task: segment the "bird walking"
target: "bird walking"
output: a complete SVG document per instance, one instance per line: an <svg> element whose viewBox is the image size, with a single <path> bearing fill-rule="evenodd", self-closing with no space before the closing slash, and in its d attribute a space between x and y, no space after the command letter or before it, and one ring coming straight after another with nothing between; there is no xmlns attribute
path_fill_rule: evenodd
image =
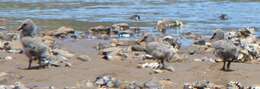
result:
<svg viewBox="0 0 260 89"><path fill-rule="evenodd" d="M165 68L166 64L165 66L165 63L170 61L174 56L176 53L174 50L171 50L174 48L169 45L163 44L164 43L155 42L151 42L147 44L145 50L146 53L152 56L153 56L153 58L157 59L162 66L162 68Z"/></svg>
<svg viewBox="0 0 260 89"><path fill-rule="evenodd" d="M216 56L222 58L223 60L223 65L222 70L227 71L231 70L230 69L231 62L236 61L234 60L238 60L238 56L240 51L239 52L239 48L234 45L231 41L225 40L221 40L217 41L213 43L213 48L214 46L215 50L214 52Z"/></svg>
<svg viewBox="0 0 260 89"><path fill-rule="evenodd" d="M49 54L49 49L47 45L42 42L40 37L38 37L38 28L34 22L32 20L28 19L24 21L17 30L20 31L20 40L22 44L25 55L29 58L29 62L28 69L31 69L32 61L34 60L38 60L39 68L42 68L48 65L49 64L48 59Z"/></svg>

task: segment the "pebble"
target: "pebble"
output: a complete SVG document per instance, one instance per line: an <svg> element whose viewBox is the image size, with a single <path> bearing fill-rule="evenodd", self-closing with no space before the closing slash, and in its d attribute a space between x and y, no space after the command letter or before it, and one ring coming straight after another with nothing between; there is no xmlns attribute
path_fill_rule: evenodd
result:
<svg viewBox="0 0 260 89"><path fill-rule="evenodd" d="M153 79L151 80L150 80L144 83L144 89L162 89L160 84L158 80Z"/></svg>
<svg viewBox="0 0 260 89"><path fill-rule="evenodd" d="M199 45L206 45L206 41L204 40L199 40L195 42L194 43L194 44Z"/></svg>
<svg viewBox="0 0 260 89"><path fill-rule="evenodd" d="M115 88L121 87L120 86L120 81L114 78L109 75L103 75L105 76L100 76L96 78L95 83L98 87Z"/></svg>
<svg viewBox="0 0 260 89"><path fill-rule="evenodd" d="M88 80L86 83L86 87L91 88L95 87L94 86L93 82L92 82Z"/></svg>
<svg viewBox="0 0 260 89"><path fill-rule="evenodd" d="M84 62L90 61L92 59L87 55L81 55L76 58Z"/></svg>
<svg viewBox="0 0 260 89"><path fill-rule="evenodd" d="M72 67L72 64L67 62L65 63L65 67Z"/></svg>
<svg viewBox="0 0 260 89"><path fill-rule="evenodd" d="M7 56L3 59L8 60L12 60L14 58L10 56Z"/></svg>
<svg viewBox="0 0 260 89"><path fill-rule="evenodd" d="M30 89L26 87L25 86L25 85L20 82L16 82L15 85L16 86L12 89Z"/></svg>

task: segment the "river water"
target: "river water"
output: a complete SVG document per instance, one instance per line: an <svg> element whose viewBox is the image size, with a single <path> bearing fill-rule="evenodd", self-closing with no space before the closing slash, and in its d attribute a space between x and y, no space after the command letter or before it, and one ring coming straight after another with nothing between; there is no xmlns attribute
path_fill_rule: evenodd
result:
<svg viewBox="0 0 260 89"><path fill-rule="evenodd" d="M132 23L143 24L142 27L153 31L153 26L157 20L167 18L172 19L181 20L185 22L185 26L181 29L186 32L194 32L207 35L211 34L213 29L221 28L226 30L244 27L253 27L260 28L260 3L256 0L0 0L0 17L7 18L23 19L28 18L36 19L53 20L68 20L88 22L99 22L116 23L123 22ZM132 15L136 14L141 16L141 21L137 22L127 19ZM217 17L222 14L227 14L230 19L226 20L221 20ZM258 37L260 34L258 29L257 31Z"/></svg>

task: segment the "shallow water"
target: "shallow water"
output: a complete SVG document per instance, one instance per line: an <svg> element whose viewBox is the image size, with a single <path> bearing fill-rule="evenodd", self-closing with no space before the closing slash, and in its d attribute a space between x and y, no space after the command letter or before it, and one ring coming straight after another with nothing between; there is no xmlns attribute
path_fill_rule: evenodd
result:
<svg viewBox="0 0 260 89"><path fill-rule="evenodd" d="M29 18L45 20L67 20L89 22L114 23L123 22L127 22L133 25L137 25L154 32L153 27L156 21L161 19L166 18L181 20L185 21L185 27L181 29L184 32L194 32L208 35L212 33L212 30L217 29L215 28L231 29L249 26L259 28L260 26L260 3L256 0L1 0L0 7L0 17L8 18L21 19ZM141 21L137 22L127 19L132 15L134 15L137 14L141 16ZM221 14L226 14L231 18L228 20L219 20L218 17ZM170 31L169 34L175 33L174 31ZM258 36L260 35L260 31L257 31Z"/></svg>

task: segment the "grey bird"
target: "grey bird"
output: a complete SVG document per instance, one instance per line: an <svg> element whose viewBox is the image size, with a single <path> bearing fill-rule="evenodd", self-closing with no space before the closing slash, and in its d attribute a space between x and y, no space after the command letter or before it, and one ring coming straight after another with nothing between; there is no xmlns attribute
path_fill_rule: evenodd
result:
<svg viewBox="0 0 260 89"><path fill-rule="evenodd" d="M176 53L173 49L172 51L173 46L172 48L171 45L167 45L162 43L156 42L151 42L147 44L145 49L144 51L148 54L152 56L159 61L160 64L162 64L162 68L165 68L165 63L170 61L174 56Z"/></svg>
<svg viewBox="0 0 260 89"><path fill-rule="evenodd" d="M223 59L223 64L224 62L222 69L222 70L226 71L230 71L230 67L231 63L232 62L236 60L238 60L238 56L240 51L239 52L239 47L235 46L231 41L225 40L219 40L213 43L213 48L214 46L215 50L214 52L216 56Z"/></svg>
<svg viewBox="0 0 260 89"><path fill-rule="evenodd" d="M20 39L23 46L24 51L26 56L29 58L29 62L28 69L31 69L31 65L33 60L38 60L38 63L40 68L45 67L48 63L48 61L49 49L47 45L43 43L39 37L37 37L38 28L34 23L32 20L28 19L24 21L17 30L20 31Z"/></svg>

